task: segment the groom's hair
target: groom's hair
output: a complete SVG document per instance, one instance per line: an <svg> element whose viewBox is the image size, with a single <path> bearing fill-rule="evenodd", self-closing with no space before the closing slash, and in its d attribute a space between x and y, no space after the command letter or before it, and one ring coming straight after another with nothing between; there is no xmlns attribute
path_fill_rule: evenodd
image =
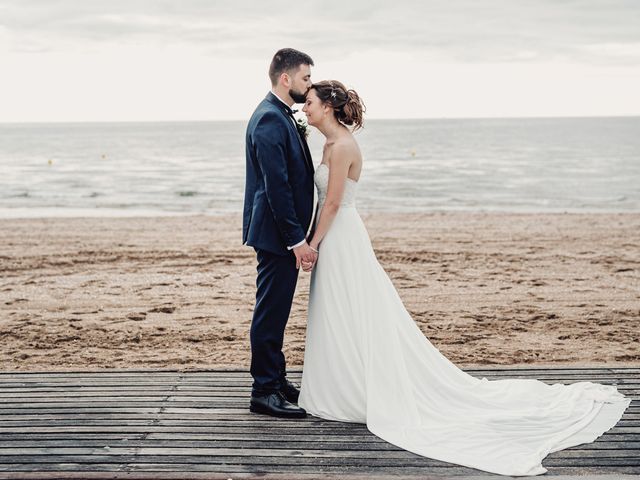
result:
<svg viewBox="0 0 640 480"><path fill-rule="evenodd" d="M291 48L283 48L276 52L271 62L269 70L269 76L274 87L278 84L278 79L283 72L289 72L294 69L296 70L302 65L307 65L314 66L313 61L309 55Z"/></svg>

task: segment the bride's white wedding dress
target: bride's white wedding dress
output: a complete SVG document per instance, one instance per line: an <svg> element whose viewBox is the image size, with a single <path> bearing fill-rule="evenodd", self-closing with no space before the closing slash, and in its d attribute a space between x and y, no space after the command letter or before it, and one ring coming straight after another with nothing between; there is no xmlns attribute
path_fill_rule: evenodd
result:
<svg viewBox="0 0 640 480"><path fill-rule="evenodd" d="M365 423L370 431L384 440L422 456L504 475L533 475L546 473L540 462L548 453L594 440L617 423L630 402L613 387L586 382L569 385L548 385L539 381L518 379L489 381L475 378L463 372L443 356L422 333L405 308L388 276L376 259L367 231L355 207L357 182L347 178L342 205L321 244L319 257L311 277L306 347L299 405L315 416L337 421ZM321 207L326 197L329 172L327 165L321 163L314 174Z"/></svg>

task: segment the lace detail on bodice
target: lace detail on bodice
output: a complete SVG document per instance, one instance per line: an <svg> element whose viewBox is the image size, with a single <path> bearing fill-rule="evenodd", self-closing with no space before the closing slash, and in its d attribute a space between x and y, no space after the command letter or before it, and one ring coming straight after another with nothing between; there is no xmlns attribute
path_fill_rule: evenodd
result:
<svg viewBox="0 0 640 480"><path fill-rule="evenodd" d="M322 162L316 169L314 176L315 183L318 190L319 201L320 207L325 203L328 188L329 174L329 169L327 165ZM341 204L341 206L355 206L357 186L358 182L348 178L345 181L345 188Z"/></svg>

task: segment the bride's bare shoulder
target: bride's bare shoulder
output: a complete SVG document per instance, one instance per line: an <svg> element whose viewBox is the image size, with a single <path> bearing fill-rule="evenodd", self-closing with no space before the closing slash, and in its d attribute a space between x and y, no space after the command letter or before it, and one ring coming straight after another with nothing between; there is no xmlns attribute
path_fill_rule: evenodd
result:
<svg viewBox="0 0 640 480"><path fill-rule="evenodd" d="M334 142L332 150L332 154L337 154L341 156L356 157L360 157L360 150L358 144L353 135L345 135Z"/></svg>

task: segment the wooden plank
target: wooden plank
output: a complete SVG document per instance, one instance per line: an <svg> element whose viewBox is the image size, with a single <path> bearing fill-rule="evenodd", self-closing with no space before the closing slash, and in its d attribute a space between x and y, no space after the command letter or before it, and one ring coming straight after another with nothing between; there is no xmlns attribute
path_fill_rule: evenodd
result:
<svg viewBox="0 0 640 480"><path fill-rule="evenodd" d="M286 466L328 466L345 467L349 466L374 468L385 467L450 467L447 463L423 457L380 458L380 452L371 452L363 457L362 451L359 456L346 457L328 456L324 457L282 456L245 456L169 455L156 456L152 455L135 455L131 454L113 455L96 453L85 455L22 455L19 460L24 463L30 463L34 465L48 464L83 463L87 464L98 463L111 463L119 465L123 463L134 464L153 463L170 465L173 469L176 464L196 465L200 464L221 465L266 466L274 466L278 468ZM549 456L544 462L544 466L551 467L556 466L611 467L615 466L640 468L640 458L556 458ZM9 464L13 461L11 456L0 455L0 464Z"/></svg>
<svg viewBox="0 0 640 480"><path fill-rule="evenodd" d="M100 397L121 396L125 397L146 396L160 397L167 396L174 396L193 397L202 396L224 398L248 398L250 394L250 388L235 389L218 387L190 387L178 386L174 388L151 390L146 387L114 388L106 386L95 388L62 388L38 390L24 389L0 392L0 398L6 399L5 403L10 400L22 398L27 399L76 397ZM640 383L628 384L617 384L619 390L639 389Z"/></svg>
<svg viewBox="0 0 640 480"><path fill-rule="evenodd" d="M140 456L131 454L113 455L102 453L95 453L83 455L20 455L20 463L38 464L80 463L89 464L95 463L108 464L141 464L148 463L163 464L172 466L177 464L192 465L204 464L222 466L234 465L253 466L274 466L278 468L285 466L315 466L319 465L343 467L347 466L393 467L407 467L412 466L431 467L438 466L443 467L449 465L444 462L423 457L379 458L379 452L370 452L366 456L338 457L327 456L323 457L281 456L242 456L174 455L148 455ZM617 465L630 466L627 459L605 459L607 465ZM16 459L11 456L0 455L0 464L9 464Z"/></svg>
<svg viewBox="0 0 640 480"><path fill-rule="evenodd" d="M380 450L400 450L400 449L372 435L353 436L323 435L306 437L290 435L285 438L281 437L266 438L258 440L247 435L230 435L226 437L215 435L197 440L182 440L171 437L160 440L123 435L108 437L96 435L92 438L65 437L50 440L36 439L28 440L23 437L16 440L7 440L0 442L2 448L18 447L26 449L45 447L57 448L72 447L84 447L101 448L106 446L167 447L202 448L240 448L245 449L262 448L266 445L275 450L284 449L291 449L304 450L308 449L347 450L351 449ZM638 451L640 439L633 441L617 441L597 442L580 445L559 452L553 455L561 456L574 455L569 452L604 451ZM30 453L24 449L23 453Z"/></svg>
<svg viewBox="0 0 640 480"><path fill-rule="evenodd" d="M12 476L18 472L56 475L56 470L92 474L123 472L130 478L138 471L142 475L166 473L180 479L225 472L241 475L261 474L286 475L298 479L302 475L334 475L341 479L364 473L384 477L399 475L485 475L481 472L414 455L387 443L371 434L364 425L330 422L313 417L297 420L283 420L249 413L247 409L252 379L247 371L164 372L142 371L100 372L10 373L0 374L0 470ZM635 400L619 424L595 442L554 453L543 462L551 473L640 473L640 404ZM587 381L618 385L619 390L634 398L640 397L640 368L616 369L581 368L551 369L530 368L508 369L469 369L470 373L493 380L508 378L540 379L549 383L571 383ZM299 383L300 371L288 376Z"/></svg>
<svg viewBox="0 0 640 480"><path fill-rule="evenodd" d="M189 466L192 470L185 470L183 466L178 466L178 470L168 470L166 465L136 464L119 467L111 465L97 465L99 471L92 471L90 466L78 465L79 473L49 466L47 471L41 471L37 477L24 473L16 469L4 473L0 472L0 479L23 480L66 480L70 479L95 480L113 479L118 480L126 479L131 480L228 480L232 474L233 480L256 479L257 477L264 480L343 480L347 478L354 480L398 480L398 469L378 469L367 475L362 475L362 471L356 467L342 470L338 467L321 467L315 468L289 467L283 472L276 469L258 469L254 467L230 466L223 469L207 465ZM594 473L598 475L597 480L623 480L634 478L623 475L639 473L635 468L619 467L603 467L597 470L568 467L557 467L544 476L544 480L567 480L567 475L580 475ZM493 480L500 477L465 468L446 467L427 474L423 468L408 468L400 470L403 476L418 478L422 480L441 480L453 478L467 478L477 480ZM593 476L583 477L583 480L596 480ZM21 466L23 472L28 470L29 465ZM4 466L0 465L0 471Z"/></svg>
<svg viewBox="0 0 640 480"><path fill-rule="evenodd" d="M31 384L46 381L52 383L78 383L89 384L95 382L125 383L146 382L153 379L159 383L190 381L198 383L208 382L251 383L252 379L249 373L235 376L201 375L188 373L179 375L158 375L152 374L124 376L125 375L115 376L108 373L89 375L73 375L61 374L22 376L0 376L0 383L10 385L16 383L22 383ZM579 372L545 371L540 370L527 372L519 371L466 371L471 375L477 378L553 378L572 379L601 378L607 379L612 378L638 378L640 372L622 371L583 371ZM288 378L294 381L299 381L302 375L289 375Z"/></svg>
<svg viewBox="0 0 640 480"><path fill-rule="evenodd" d="M235 388L220 386L213 386L209 385L204 388L177 386L174 388L159 392L172 392L177 395L186 396L196 396L200 395L213 396L224 398L226 393L230 393L226 397L236 397L249 396L251 392L250 387ZM119 392L126 396L132 396L127 393L133 391L132 393L141 393L146 391L146 396L163 396L156 391L149 392L144 384L128 389L124 389L120 386L116 387L111 387L105 384L101 389L112 389L115 397ZM636 383L614 383L596 382L596 383L615 386L620 392L629 392L637 395L640 390L640 385ZM576 382L557 382L564 385L570 385ZM69 392L78 391L86 391L79 389L77 390L68 390ZM1 398L8 398L8 395L0 395ZM55 390L59 392L65 391L64 389ZM544 382L548 385L555 385L552 383ZM237 395L232 395L234 391ZM26 398L32 397L28 395Z"/></svg>
<svg viewBox="0 0 640 480"><path fill-rule="evenodd" d="M101 408L92 407L86 408L82 408L78 407L74 409L69 407L40 409L28 408L5 408L0 410L0 427L1 425L1 420L10 415L20 415L59 414L70 415L74 413L83 414L92 414L96 415L103 414L107 414L149 413L159 413L163 408L162 403L161 405L150 407L138 407L112 406Z"/></svg>
<svg viewBox="0 0 640 480"><path fill-rule="evenodd" d="M46 408L53 408L57 409L66 408L106 409L139 408L161 407L196 408L208 409L213 407L238 408L248 407L249 403L249 397L245 400L240 401L226 400L219 400L207 402L190 402L186 401L182 402L169 401L165 402L135 402L131 401L125 402L108 402L101 401L81 403L65 402L45 402L39 403L33 402L8 405L0 409L0 412L9 413L15 413L16 409L37 411ZM640 401L640 396L635 396L626 395L636 402Z"/></svg>
<svg viewBox="0 0 640 480"><path fill-rule="evenodd" d="M185 430L185 426L174 426L153 424L148 426L115 426L111 425L99 426L86 426L82 425L66 426L49 425L45 426L0 427L0 434L9 433L39 433L66 433L70 434L86 432L91 433L129 432L134 433L144 432L153 433L207 433L212 431L210 426L190 426ZM220 426L215 429L216 433L232 433L270 435L297 434L304 432L304 436L315 435L340 434L344 433L349 434L358 433L358 427L340 427L339 424L321 427L309 427L303 430L305 426L293 427L290 423L284 426L280 424L267 425L263 424L244 426ZM606 433L640 434L640 426L616 426ZM361 430L366 432L366 427L362 426Z"/></svg>
<svg viewBox="0 0 640 480"><path fill-rule="evenodd" d="M250 383L242 384L238 383L234 384L220 382L216 383L208 382L199 383L187 382L176 384L170 383L164 384L148 381L150 382L137 382L128 386L121 383L112 383L72 384L67 385L44 382L35 383L30 386L23 383L9 386L5 384L5 388L0 388L0 392L11 393L12 389L24 389L21 391L36 391L31 389L36 388L53 391L63 391L69 389L69 391L91 391L88 389L111 389L115 392L125 392L131 389L141 391L151 387L153 392L162 391L190 391L233 392L243 392L250 393L251 389ZM638 391L640 384L637 380L633 381L609 380L592 378L581 380L556 379L552 381L548 379L535 379L551 385L558 383L568 385L585 381L607 385L612 385L622 389ZM501 379L487 379L491 381ZM518 378L508 377L512 380Z"/></svg>
<svg viewBox="0 0 640 480"><path fill-rule="evenodd" d="M29 381L40 378L57 379L117 379L144 379L152 376L160 380L165 379L178 379L188 377L193 378L210 379L215 378L227 380L232 379L251 379L249 371L210 370L198 371L166 371L156 370L140 371L130 370L118 372L108 369L98 371L87 371L83 372L63 371L33 372L0 372L0 382L6 382L14 380L22 380ZM640 367L610 368L522 368L462 368L466 372L474 376L481 375L532 375L549 374L554 376L563 375L568 377L586 375L609 375L613 374L632 375L636 376L640 375ZM301 370L287 372L287 377L292 378L300 378L302 374Z"/></svg>
<svg viewBox="0 0 640 480"><path fill-rule="evenodd" d="M107 409L103 411L74 412L72 416L77 420L93 420L101 418L106 418L116 420L127 420L160 419L170 421L191 421L204 420L209 421L230 420L239 421L255 419L255 415L251 413L246 409L202 409L204 413L193 413L191 408L189 413L171 412L145 412L125 413L115 412ZM39 411L36 416L32 413L5 415L1 417L3 426L9 422L30 421L34 420L43 421L54 421L67 419L71 416L69 411L62 410L58 412L47 412ZM309 415L304 421L313 423L324 422L331 425L330 421ZM640 413L625 413L623 420L640 420ZM267 421L281 422L286 420L271 419L271 416Z"/></svg>
<svg viewBox="0 0 640 480"><path fill-rule="evenodd" d="M71 432L73 433L25 432L12 434L8 433L3 434L2 439L6 441L34 441L51 439L56 440L62 440L70 438L76 440L108 439L125 440L145 439L149 441L210 441L223 440L236 441L255 440L257 435L250 433L221 433L216 430L204 433L184 432L146 432L142 433L120 432ZM349 441L362 442L385 442L372 434L367 429L358 433L353 433L346 435L338 433L334 434L326 434L300 435L295 432L287 434L270 435L265 431L265 441L273 442L277 441L318 442L345 442ZM598 445L599 443L640 441L638 434L612 433L608 432L589 445Z"/></svg>
<svg viewBox="0 0 640 480"><path fill-rule="evenodd" d="M159 382L176 381L188 379L199 382L208 381L251 382L251 377L248 372L235 375L230 375L226 373L212 372L203 373L191 372L172 374L163 374L159 372L151 372L142 374L126 374L114 375L108 370L101 373L81 374L66 373L20 374L0 374L0 383L38 382L45 378L51 382L62 382L71 381L88 383L94 381L129 382L148 380L151 376ZM571 370L553 369L511 370L463 370L475 377L502 377L543 378L547 377L556 378L575 378L596 377L611 378L629 376L638 377L640 373L640 368L634 369L600 370L594 369ZM297 380L301 379L302 374L288 374L288 379Z"/></svg>
<svg viewBox="0 0 640 480"><path fill-rule="evenodd" d="M142 432L155 433L204 433L211 432L211 427L190 426L186 430L184 426L170 426L153 424L146 426L127 425L119 426L108 425L96 426L51 426L53 425L43 426L0 427L0 434L25 432L40 433L66 433L70 434L86 432L91 433L105 432L106 433L124 432L138 433ZM258 434L266 436L275 436L287 434L294 434L298 435L303 431L305 436L333 434L339 434L354 435L354 430L347 428L337 428L331 427L319 428L315 427L304 430L289 427L269 426L264 424L257 426L246 426L242 427L234 426L221 426L216 428L216 433L229 433ZM640 433L640 427L615 427L619 433Z"/></svg>
<svg viewBox="0 0 640 480"><path fill-rule="evenodd" d="M0 480L71 480L75 479L86 480L201 480L229 480L232 474L234 480L256 480L256 473L237 472L227 473L221 473L208 471L192 472L175 472L157 471L149 472L127 471L105 471L101 472L85 471L81 472L65 471L51 471L47 472L39 472L38 478L27 472L13 472L7 473L0 472ZM297 472L284 475L280 473L274 474L259 472L259 478L263 480L345 480L343 474L321 473L301 473ZM375 474L364 476L357 473L347 477L351 480L398 480L397 475ZM420 480L444 480L448 478L458 478L460 477L423 475L420 475ZM475 474L471 476L465 474L465 478L480 480L494 480L496 476L479 475ZM544 480L567 480L546 475ZM621 477L608 479L600 477L600 480L625 480Z"/></svg>
<svg viewBox="0 0 640 480"><path fill-rule="evenodd" d="M0 449L17 448L23 453L34 453L34 449L50 448L59 449L80 447L98 449L108 446L112 448L116 447L149 448L179 448L196 449L215 448L238 449L258 449L268 447L273 450L306 450L311 449L334 450L367 450L402 451L401 449L383 441L345 441L323 442L297 438L292 441L284 441L280 439L275 439L268 442L264 440L256 440L254 435L253 439L231 440L156 440L138 439L132 440L124 439L84 439L80 442L70 438L50 440L26 440L0 441ZM604 444L602 448L593 450L614 450L620 448L635 448L631 442L623 444L617 442L610 444Z"/></svg>
<svg viewBox="0 0 640 480"><path fill-rule="evenodd" d="M56 426L119 426L124 427L128 426L151 425L155 427L161 426L182 427L186 430L193 427L212 428L225 427L229 428L234 427L238 429L263 426L268 422L272 424L279 424L278 420L264 420L260 419L254 420L212 420L204 419L200 420L168 419L158 418L140 419L96 418L80 419L69 418L54 421ZM321 428L347 429L352 430L347 426L339 426L322 422L303 421L302 423L293 423L287 424L287 429L304 431L306 429L313 430ZM39 427L46 428L54 422L34 418L29 420L3 422L1 431L14 427L23 427L28 428ZM627 420L623 419L616 424L621 427L640 427L640 420Z"/></svg>
<svg viewBox="0 0 640 480"><path fill-rule="evenodd" d="M102 439L86 440L81 442L69 439L34 442L14 442L13 447L21 449L19 455L41 453L42 449L48 449L49 453L68 454L64 449L89 449L88 451L99 452L108 447L111 454L119 454L124 452L120 449L128 447L135 449L135 453L139 453L143 449L163 448L175 453L181 449L192 451L195 456L202 450L211 451L215 449L228 449L237 452L243 452L247 455L253 455L253 451L267 446L276 455L286 455L286 451L305 451L322 449L332 456L337 452L343 451L350 456L353 452L376 451L400 451L404 456L408 453L386 442L363 441L364 439L335 442L325 442L305 440L281 441L277 439L270 441L249 441L245 440L213 441L181 441L171 440L159 441L108 439ZM618 443L592 444L583 445L552 454L555 458L616 457L638 457L640 452L637 442ZM11 447L3 447L3 451Z"/></svg>
<svg viewBox="0 0 640 480"><path fill-rule="evenodd" d="M260 418L248 420L231 420L227 421L211 420L194 421L184 420L165 420L160 418L143 420L115 419L86 419L81 421L71 418L64 420L59 420L54 423L56 427L68 426L72 427L77 426L120 426L124 428L128 425L152 425L156 427L182 427L184 431L193 428L215 428L220 427L241 429L249 427L258 427L271 428L277 424L282 429L297 431L324 429L328 429L353 431L356 427L352 426L354 424L321 422L309 422L303 419L290 420L284 423L272 417ZM0 431L4 431L13 427L38 428L46 428L54 422L40 421L36 419L29 422L3 422ZM625 425L631 427L640 427L640 422L635 422L639 425ZM358 428L365 429L367 428L363 425ZM18 423L12 426L11 423Z"/></svg>
<svg viewBox="0 0 640 480"><path fill-rule="evenodd" d="M221 369L191 368L186 369L164 368L155 368L95 369L61 370L57 371L47 370L35 370L23 371L17 370L0 372L0 376L23 375L101 375L106 373L112 375L146 375L150 373L157 375L180 375L184 374L203 375L249 375L249 368L229 368ZM519 365L493 365L489 367L462 367L466 371L489 371L493 372L512 371L569 371L573 372L590 371L631 371L640 374L640 367L633 365L625 365L607 364L582 366L576 365L549 364L543 365L521 364ZM289 367L286 375L300 375L303 369L299 367Z"/></svg>
<svg viewBox="0 0 640 480"><path fill-rule="evenodd" d="M231 474L242 473L246 473L264 478L265 473L278 474L274 477L283 480L282 473L290 475L292 479L299 479L301 474L323 475L329 473L337 474L339 478L343 479L354 474L359 475L363 473L363 467L359 465L342 465L338 466L317 464L312 465L232 465L181 463L172 464L168 463L137 463L125 464L103 463L92 464L69 462L63 465L51 464L38 464L38 471L72 470L77 471L105 471L128 472L126 479L135 478L131 473L136 471L157 472L175 472L181 476L187 472L207 472ZM425 479L425 467L404 467L400 469L396 466L391 467L379 467L374 470L379 475L386 475L393 476L396 480L398 474L418 476L423 480ZM431 468L438 477L443 474L452 475L476 476L479 472L468 468L452 466L435 466ZM0 465L0 471L17 472L21 471L26 472L33 471L34 465L29 463ZM191 478L189 475L177 478Z"/></svg>
<svg viewBox="0 0 640 480"><path fill-rule="evenodd" d="M240 390L227 390L211 388L207 389L196 390L185 393L177 389L171 392L162 394L150 393L139 394L145 391L142 388L128 395L122 390L113 390L113 395L107 397L111 398L118 397L123 397L123 400L141 399L145 401L158 401L166 397L174 401L182 399L189 401L194 401L201 397L207 400L212 399L219 401L227 400L236 401L241 399L250 397L250 389ZM76 395L53 395L49 397L46 395L4 397L0 405L13 402L41 402L50 399L53 401L65 400L68 396L75 400ZM632 385L619 384L615 387L621 392L636 396L640 393L640 389ZM89 391L89 395L78 395L78 397L86 396L100 398L106 395L91 395Z"/></svg>
<svg viewBox="0 0 640 480"><path fill-rule="evenodd" d="M402 450L361 450L354 448L345 450L317 449L256 448L252 449L240 448L220 448L148 447L98 446L100 447L33 447L26 450L13 448L0 448L0 459L12 457L22 461L27 458L31 458L37 461L49 462L61 458L73 458L90 460L93 455L106 455L110 457L129 458L135 456L137 461L147 461L148 457L171 460L176 459L202 461L202 457L206 457L206 462L218 462L217 458L226 461L231 457L233 463L245 463L246 457L260 461L270 462L273 457L278 457L302 459L333 459L337 462L347 459L374 458L378 461L417 458L421 463L425 457L420 457ZM605 451L604 457L609 458L620 451Z"/></svg>
<svg viewBox="0 0 640 480"><path fill-rule="evenodd" d="M0 480L71 480L75 479L88 480L191 480L229 480L232 474L234 480L256 479L256 474L237 472L229 473L207 472L141 472L129 471L125 472L117 471L93 472L89 471L85 472L52 471L50 472L41 472L37 478L26 472L0 473ZM345 476L326 473L319 475L314 473L274 474L259 472L259 478L263 480L344 480ZM375 474L366 476L355 474L349 476L349 480L399 480L396 475ZM420 480L443 480L447 478L458 478L460 477L424 475L420 475ZM476 475L471 476L465 475L465 478L477 480L492 480L496 478ZM601 476L600 480L624 480L623 476L610 479ZM544 480L563 480L556 477L546 476Z"/></svg>
<svg viewBox="0 0 640 480"><path fill-rule="evenodd" d="M54 401L71 398L96 399L110 398L115 399L147 399L156 401L168 398L178 400L182 399L186 401L196 400L200 397L206 399L241 399L250 397L250 390L238 391L230 391L222 389L205 388L189 390L183 389L179 390L173 389L168 389L152 391L143 388L135 389L120 389L103 388L99 390L81 390L61 389L44 392L32 391L10 392L6 391L0 392L0 404L15 402L41 401ZM640 383L633 384L618 384L618 389L622 391L632 389L640 391Z"/></svg>
<svg viewBox="0 0 640 480"><path fill-rule="evenodd" d="M83 409L80 404L74 412L65 407L61 408L50 407L37 409L38 418L61 418L73 413L81 417L90 417L102 414L110 413L114 415L130 415L138 413L142 416L158 414L164 418L205 419L239 419L237 420L256 418L256 414L251 413L248 408L248 399L247 402L242 402L240 406L213 406L208 402L207 407L199 408L185 407L177 408L166 406L171 404L161 404L157 407L135 408L128 410L121 408L105 408L101 410L94 408ZM34 408L26 408L20 413L8 413L9 411L19 409L4 409L0 418L6 421L34 417ZM636 408L629 408L624 415L625 420L635 420L640 419L640 410ZM305 420L309 421L327 421L309 414ZM284 419L274 419L282 421Z"/></svg>
<svg viewBox="0 0 640 480"><path fill-rule="evenodd" d="M176 385L209 386L229 386L250 388L252 384L250 377L233 379L215 378L203 378L185 377L181 379L153 379L148 376L140 379L92 378L66 378L62 379L40 378L27 381L2 381L0 389L10 388L46 386L59 387L69 387L76 386L81 387L106 385L123 387L139 385L169 386ZM627 381L638 382L638 376L634 375L581 375L571 376L549 375L533 375L529 376L517 375L474 375L473 378L480 379L484 378L496 381L507 379L538 380L550 383L562 382L573 383L581 381L587 381L601 383L623 382ZM300 383L301 379L289 378L295 383Z"/></svg>
<svg viewBox="0 0 640 480"><path fill-rule="evenodd" d="M302 468L290 467L283 472L266 469L246 468L239 466L230 466L224 470L217 467L213 469L208 465L193 467L191 471L179 470L173 471L167 470L166 465L144 464L146 465L124 465L121 469L110 465L98 465L100 471L93 472L81 465L81 472L71 472L53 467L36 477L31 476L27 473L20 477L20 471L14 470L9 473L0 473L0 479L23 480L44 480L91 479L95 480L114 479L143 480L228 480L232 474L233 480L250 479L255 480L257 477L264 480L343 480L347 478L355 480L398 480L398 469L378 469L374 473L363 476L362 471L357 468L350 468L344 472L334 467ZM405 477L414 477L423 480L442 480L452 478L467 478L477 480L493 480L499 477L469 469L448 467L446 470L438 468L433 474L427 474L423 468L408 468L401 471ZM606 476L597 476L597 480L624 480L634 478L622 475L639 473L634 468L618 467L605 467L594 472L582 470L572 467L553 468L552 473L544 476L544 480L567 480L567 475L578 475L602 472ZM595 478L588 476L582 480L595 480ZM29 470L27 465L23 470Z"/></svg>
<svg viewBox="0 0 640 480"><path fill-rule="evenodd" d="M129 385L105 383L101 384L69 385L56 385L41 383L30 386L23 386L0 388L0 398L9 398L24 393L27 397L50 393L77 393L104 392L111 391L115 394L129 395L129 393L144 392L148 395L160 395L170 392L177 393L188 396L201 394L207 392L213 395L220 395L224 393L249 394L251 390L250 384L242 385L234 385L226 383L215 384L206 382L202 384L188 383L183 382L178 384L138 383ZM637 379L633 381L628 380L606 381L595 379L588 379L587 382L615 386L620 389L638 391L640 387L640 381ZM540 380L548 385L560 384L569 385L583 381L566 380L552 381ZM525 379L508 378L507 380L523 380ZM494 381L492 378L487 380Z"/></svg>
<svg viewBox="0 0 640 480"><path fill-rule="evenodd" d="M344 480L344 475L325 472L321 474L309 473L274 474L261 472L257 474L244 472L222 473L208 471L192 472L176 472L156 471L152 472L134 471L75 472L63 471L51 471L49 472L40 472L42 476L38 476L37 480L70 480L74 479L89 480L186 480L229 480L231 474L234 480L255 480L258 474L261 480ZM359 472L347 477L351 480L398 480L398 476L393 474L371 474L364 476ZM0 480L8 479L15 480L36 480L28 472L15 472L7 473L0 472ZM495 480L496 477L488 474L467 474L463 478L478 480ZM419 476L420 480L443 480L453 478L460 478L460 476L439 476L427 475L423 474ZM599 477L599 480L623 480L629 477ZM545 480L567 480L567 478L545 475ZM593 480L591 477L583 480Z"/></svg>
<svg viewBox="0 0 640 480"><path fill-rule="evenodd" d="M160 448L226 448L259 449L267 446L274 450L307 450L312 449L335 450L394 450L401 451L403 450L376 437L364 437L358 438L346 437L332 441L316 440L299 436L289 436L290 440L285 440L279 437L268 441L255 439L255 436L245 436L245 438L231 438L196 440L172 439L156 440L145 438L130 439L118 437L106 438L96 437L79 439L75 437L71 440L67 435L61 438L45 440L41 438L26 440L22 436L16 439L0 441L0 449L17 448L24 453L34 453L32 449L47 448L89 448L98 449L107 446L111 447ZM577 446L553 454L561 457L574 454L565 452L579 452L579 455L589 455L591 451L615 451L612 456L631 455L640 455L640 438L633 441L619 441L597 442Z"/></svg>
<svg viewBox="0 0 640 480"><path fill-rule="evenodd" d="M229 412L225 412L223 408L220 414L216 412L212 413L205 411L202 415L195 413L181 414L183 413L126 413L112 412L108 410L99 412L81 413L77 412L73 414L73 418L80 421L104 418L116 420L141 420L146 419L181 420L215 420L219 419L236 420L242 420L254 417L249 411L238 413L235 409ZM5 426L7 422L30 421L34 420L45 421L55 421L68 419L71 415L68 413L48 413L38 412L37 416L32 413L12 415L2 415L1 421ZM309 416L304 420L307 422L326 422L326 420L317 417ZM634 419L632 415L628 419Z"/></svg>
<svg viewBox="0 0 640 480"><path fill-rule="evenodd" d="M210 377L231 378L250 377L250 373L247 369L242 371L222 370L205 370L197 371L193 370L177 371L148 370L144 371L126 370L120 372L109 369L94 371L39 371L30 372L8 371L0 372L0 381L18 378L35 378L42 377L59 378L63 377L100 378L106 377L117 378L133 377L142 378L152 375L157 378L173 378L186 376L212 378ZM553 367L549 368L543 367L538 368L534 367L514 368L497 366L496 368L461 368L466 372L473 374L487 374L498 375L515 374L526 375L544 373L571 375L594 374L607 374L614 373L639 375L640 367L616 367L608 368L586 367ZM289 370L286 375L290 378L302 376L302 370Z"/></svg>
<svg viewBox="0 0 640 480"><path fill-rule="evenodd" d="M88 480L198 480L229 480L232 475L232 480L255 480L258 475L261 480L345 480L343 475L329 472L315 473L304 473L296 472L288 474L258 472L241 472L221 473L208 471L190 472L174 472L156 471L152 472L134 471L123 472L119 471L89 472L50 471L41 473L36 480L71 480L75 479ZM425 480L467 479L480 480L496 480L496 475L477 473L468 470L445 476L441 473L435 475L420 473L409 476ZM359 471L348 475L349 480L398 480L398 474L375 473L364 476ZM583 477L583 480L637 480L637 477L621 474L614 474ZM35 478L28 473L22 472L0 473L0 480L8 479L15 480L34 480ZM568 480L567 474L576 473L574 468L563 468L561 475L548 474L544 475L544 480Z"/></svg>
<svg viewBox="0 0 640 480"><path fill-rule="evenodd" d="M24 455L20 456L20 462L39 466L43 464L54 464L77 463L92 464L96 463L121 465L125 463L132 465L150 463L165 464L174 470L178 464L189 465L201 465L206 464L226 467L231 465L254 466L264 467L269 466L280 468L287 466L323 466L371 468L390 467L398 468L417 467L442 467L453 468L451 464L423 457L416 456L399 458L380 458L380 452L370 452L367 456L361 452L359 456L345 457L328 456L324 457L282 456L247 456L167 455L134 455L130 454L114 455L99 453L84 455ZM604 458L557 458L550 456L543 462L546 467L563 466L581 466L586 468L613 467L629 467L640 468L640 458L618 458L614 457ZM0 464L10 464L16 459L10 456L0 455Z"/></svg>

